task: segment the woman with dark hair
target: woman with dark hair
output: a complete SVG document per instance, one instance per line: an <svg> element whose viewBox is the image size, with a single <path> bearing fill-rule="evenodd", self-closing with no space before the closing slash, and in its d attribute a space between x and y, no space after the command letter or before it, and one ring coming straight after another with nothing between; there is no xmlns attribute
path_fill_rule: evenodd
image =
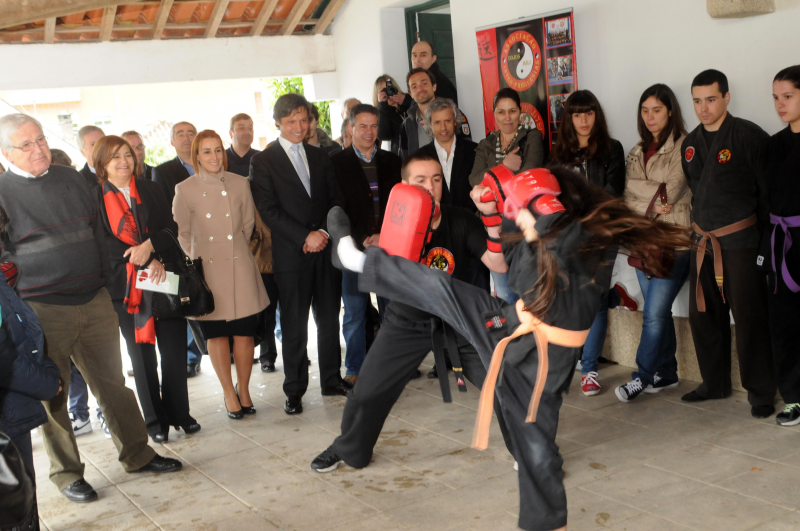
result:
<svg viewBox="0 0 800 531"><path fill-rule="evenodd" d="M621 143L610 136L602 107L593 93L587 90L579 90L571 94L564 103L562 119L556 144L550 153L549 164L559 164L571 168L590 183L617 197L622 196L625 184L625 158ZM602 297L599 311L583 350L581 361L582 380L581 385L583 393L587 396L599 394L601 387L598 381L598 361L602 353L607 331L608 319L608 309L620 306L636 310L638 305L628 295L623 286L617 284Z"/></svg>
<svg viewBox="0 0 800 531"><path fill-rule="evenodd" d="M631 150L627 158L625 200L634 211L657 221L683 227L688 231L691 226L691 193L681 165L681 148L686 132L679 104L672 90L665 84L657 84L646 89L640 98L637 110L637 126L641 141ZM675 298L688 277L690 255L687 249L680 249L675 252L668 276L662 278L656 277L636 269L637 279L644 297L643 326L636 358L638 369L632 373L631 381L615 390L616 396L623 402L629 402L643 392L652 393L678 385L676 352L677 348L676 336L671 309Z"/></svg>
<svg viewBox="0 0 800 531"><path fill-rule="evenodd" d="M493 100L493 111L498 130L490 133L478 144L474 164L469 179L470 185L474 186L480 183L489 169L502 164L509 168L512 172L517 173L527 170L542 167L544 162L544 147L541 133L536 129L527 129L522 120L521 100L518 93L510 88L502 88L496 93ZM519 297L508 288L508 274L491 273L497 296L509 303L514 303Z"/></svg>
<svg viewBox="0 0 800 531"><path fill-rule="evenodd" d="M182 428L186 434L196 433L201 427L189 413L186 362L187 327L185 319L156 319L152 314L152 291L141 290L136 285L139 271L146 269L154 282L161 282L167 277L162 262L181 258L172 234L177 234L177 226L170 215L167 200L159 183L135 178L136 156L130 144L122 137L112 135L101 138L95 145L92 160L100 185L94 188L106 230L106 242L112 269L111 277L107 285L132 364L137 393L148 433L155 443L168 442L169 427ZM161 381L159 381L156 341L161 360Z"/></svg>
<svg viewBox="0 0 800 531"><path fill-rule="evenodd" d="M520 506L519 525L524 530L566 530L567 510L561 458L555 440L562 394L568 390L576 362L607 287L613 263L605 258L620 245L637 254L655 247L669 253L673 248L692 245L683 229L643 218L617 199L568 170L556 166L553 171L539 170L515 178L514 186L504 187L503 229L509 231L502 249L510 269L510 286L523 296L514 306L490 296L479 289L413 261L389 255L376 245L360 253L350 238L347 218L342 210L332 209L327 220L333 244L344 267L361 272L359 286L442 318L475 347L489 371L480 398L473 448L486 449L495 393L514 444L519 473ZM476 185L471 195L477 207L486 218L500 218L496 202L480 202L490 188ZM660 274L665 273L662 264L645 254L646 264ZM514 191L515 201L508 200Z"/></svg>
<svg viewBox="0 0 800 531"><path fill-rule="evenodd" d="M797 243L800 239L800 64L781 70L775 77L773 83L773 95L775 107L781 120L789 126L769 138L763 151L763 165L768 180L771 232L770 238L771 250L770 256L764 257L766 262L771 262L772 270L768 303L775 372L780 392L786 405L784 410L776 416L776 423L785 426L800 425L800 348L796 339L797 327L800 322L800 247Z"/></svg>

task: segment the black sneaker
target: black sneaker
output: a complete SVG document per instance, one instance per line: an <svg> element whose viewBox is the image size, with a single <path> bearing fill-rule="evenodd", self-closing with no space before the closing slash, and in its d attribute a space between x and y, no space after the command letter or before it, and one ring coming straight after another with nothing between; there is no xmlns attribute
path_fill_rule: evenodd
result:
<svg viewBox="0 0 800 531"><path fill-rule="evenodd" d="M800 404L796 403L791 404L787 404L784 410L776 416L776 424L783 426L792 426L800 424Z"/></svg>
<svg viewBox="0 0 800 531"><path fill-rule="evenodd" d="M649 384L644 390L645 393L653 394L658 392L663 389L676 387L680 384L678 380L667 380L655 374L653 384Z"/></svg>
<svg viewBox="0 0 800 531"><path fill-rule="evenodd" d="M311 469L319 473L328 473L338 468L339 464L343 462L336 453L332 446L331 446L316 457L311 464Z"/></svg>
<svg viewBox="0 0 800 531"><path fill-rule="evenodd" d="M616 388L615 393L618 399L623 402L627 403L634 399L642 393L644 389L641 379L637 378L625 384Z"/></svg>

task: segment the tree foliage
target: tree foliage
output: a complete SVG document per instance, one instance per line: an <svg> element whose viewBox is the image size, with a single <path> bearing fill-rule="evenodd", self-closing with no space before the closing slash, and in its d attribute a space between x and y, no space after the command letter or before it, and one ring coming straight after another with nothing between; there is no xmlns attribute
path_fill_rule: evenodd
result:
<svg viewBox="0 0 800 531"><path fill-rule="evenodd" d="M279 97L288 93L295 93L304 94L303 82L301 77L288 77L286 78L270 78L265 80L268 96L268 104L271 109ZM320 114L320 118L318 126L331 135L330 106L331 101L323 101L321 102L313 102L316 106Z"/></svg>
<svg viewBox="0 0 800 531"><path fill-rule="evenodd" d="M145 162L151 166L156 166L173 158L174 158L174 151L169 144L161 143L147 145L145 153Z"/></svg>

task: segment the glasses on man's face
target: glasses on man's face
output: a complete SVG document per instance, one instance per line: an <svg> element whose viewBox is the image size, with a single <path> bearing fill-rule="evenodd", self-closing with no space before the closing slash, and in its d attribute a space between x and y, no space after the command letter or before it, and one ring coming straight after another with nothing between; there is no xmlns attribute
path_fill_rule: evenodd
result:
<svg viewBox="0 0 800 531"><path fill-rule="evenodd" d="M19 149L23 152L30 152L34 149L34 145L37 144L42 148L48 146L47 137L41 136L34 141L25 142L22 146L11 146L12 148Z"/></svg>

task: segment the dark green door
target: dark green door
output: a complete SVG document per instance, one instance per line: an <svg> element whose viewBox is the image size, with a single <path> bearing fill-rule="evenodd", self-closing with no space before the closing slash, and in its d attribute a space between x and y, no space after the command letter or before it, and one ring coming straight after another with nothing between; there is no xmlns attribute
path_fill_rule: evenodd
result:
<svg viewBox="0 0 800 531"><path fill-rule="evenodd" d="M456 85L451 19L450 14L417 13L417 25L419 40L426 41L432 43L435 49L437 57L437 62L441 71Z"/></svg>

